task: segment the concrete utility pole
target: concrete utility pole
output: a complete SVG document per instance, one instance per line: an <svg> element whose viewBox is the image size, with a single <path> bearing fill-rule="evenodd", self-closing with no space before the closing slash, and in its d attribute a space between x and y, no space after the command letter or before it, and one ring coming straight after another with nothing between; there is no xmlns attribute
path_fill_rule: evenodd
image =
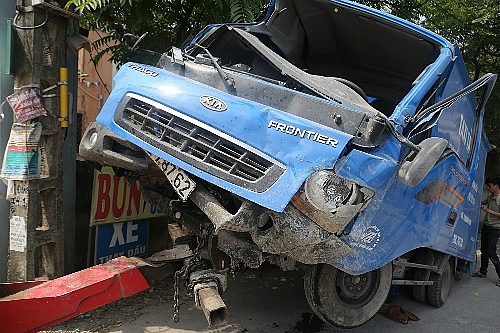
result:
<svg viewBox="0 0 500 333"><path fill-rule="evenodd" d="M14 70L14 91L30 86L39 88L47 114L30 121L40 122L42 126L40 145L46 159L46 176L39 179L12 181L14 193L10 201L10 225L11 233L7 267L7 281L23 281L41 278L54 278L64 275L65 231L65 212L64 203L69 199L64 197L65 160L65 141L68 136L67 100L68 94L68 79L64 75L68 67L76 69L76 64L68 64L68 58L76 61L76 57L67 57L68 47L78 48L78 45L68 45L68 41L71 36L78 36L78 16L63 10L52 1L34 0L17 0L16 15L13 22L15 43ZM13 247L13 228L18 234L16 239L17 245ZM76 143L72 150L76 153Z"/></svg>
<svg viewBox="0 0 500 333"><path fill-rule="evenodd" d="M3 102L8 95L12 94L13 90L13 77L10 75L11 71L11 36L12 20L14 16L15 0L5 0L0 2L0 45L4 45L4 48L0 48L0 100ZM9 241L9 203L6 199L7 188L4 182L0 180L0 282L6 282L7 276L7 256ZM12 124L12 113L7 111L7 107L0 108L0 158L4 156L6 146Z"/></svg>

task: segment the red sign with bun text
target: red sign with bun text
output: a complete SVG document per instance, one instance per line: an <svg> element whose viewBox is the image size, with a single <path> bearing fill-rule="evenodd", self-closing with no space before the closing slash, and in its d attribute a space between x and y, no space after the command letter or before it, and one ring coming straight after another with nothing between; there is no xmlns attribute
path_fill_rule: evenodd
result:
<svg viewBox="0 0 500 333"><path fill-rule="evenodd" d="M135 181L130 183L123 177L116 176L111 167L103 167L100 171L96 170L94 174L94 183L90 226L103 224L144 219L164 216L165 214L160 211L144 199L142 194L139 189L139 182Z"/></svg>

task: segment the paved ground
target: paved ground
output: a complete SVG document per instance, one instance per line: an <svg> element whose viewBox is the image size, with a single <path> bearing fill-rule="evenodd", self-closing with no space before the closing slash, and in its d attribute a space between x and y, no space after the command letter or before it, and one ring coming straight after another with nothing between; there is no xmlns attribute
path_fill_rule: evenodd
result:
<svg viewBox="0 0 500 333"><path fill-rule="evenodd" d="M199 332L218 333L254 332L261 333L321 333L344 332L356 333L365 332L419 332L440 332L467 333L471 332L496 333L500 331L500 288L495 286L496 277L491 266L489 276L485 279L466 277L462 280L456 280L450 298L442 308L436 308L416 302L408 296L409 288L405 287L393 303L403 306L417 315L422 320L403 324L392 321L379 314L362 327L350 330L341 330L326 325L313 315L307 304L303 291L302 278L300 272L282 272L274 268L269 267L258 270L248 270L237 275L235 280L230 279L228 290L222 295L228 310L228 325L215 329L209 329L202 311L198 309L186 298L182 302L179 322L174 323L172 319L173 308L171 280L165 281L165 285L156 285L150 290L130 298L119 301L72 320L45 332L50 333L102 332L125 333L149 333L158 332L181 333Z"/></svg>

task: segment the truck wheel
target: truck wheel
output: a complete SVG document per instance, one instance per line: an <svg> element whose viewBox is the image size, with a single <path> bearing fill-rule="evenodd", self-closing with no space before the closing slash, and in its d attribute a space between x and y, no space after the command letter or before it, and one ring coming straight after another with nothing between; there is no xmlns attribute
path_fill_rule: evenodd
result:
<svg viewBox="0 0 500 333"><path fill-rule="evenodd" d="M414 299L419 302L424 303L428 303L428 295L427 297L428 291L426 285L417 285L412 287L412 294ZM432 265L434 261L434 256L432 251L427 249L421 249L417 254L415 258L415 263L423 264ZM430 273L425 269L415 268L413 279L419 281L427 281Z"/></svg>
<svg viewBox="0 0 500 333"><path fill-rule="evenodd" d="M422 303L427 303L427 286L425 285L417 285L412 287L412 295L414 299L415 300ZM420 270L415 272L414 279L417 280L423 280L427 277L424 270Z"/></svg>
<svg viewBox="0 0 500 333"><path fill-rule="evenodd" d="M441 307L445 302L450 294L454 278L454 274L452 272L451 265L448 260L445 267L441 275L432 271L429 280L434 282L434 285L429 285L427 289L428 293L427 292L428 303L433 306L437 307Z"/></svg>
<svg viewBox="0 0 500 333"><path fill-rule="evenodd" d="M357 276L353 276L327 264L322 264L310 266L306 271L304 282L304 287L307 300L311 308L317 316L325 322L337 327L346 328L353 328L364 324L374 316L383 304L388 294L392 280L392 262L376 270Z"/></svg>

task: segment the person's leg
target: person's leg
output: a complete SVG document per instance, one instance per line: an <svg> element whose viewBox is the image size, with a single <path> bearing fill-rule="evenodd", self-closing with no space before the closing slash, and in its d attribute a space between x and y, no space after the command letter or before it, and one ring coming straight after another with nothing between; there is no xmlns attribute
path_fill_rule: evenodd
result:
<svg viewBox="0 0 500 333"><path fill-rule="evenodd" d="M497 253L497 245L500 234L500 230L495 230L491 232L490 231L490 236L488 240L488 251L489 257L491 260L494 266L499 279L500 281L500 261L499 257Z"/></svg>
<svg viewBox="0 0 500 333"><path fill-rule="evenodd" d="M489 264L488 247L488 232L484 226L483 227L481 234L481 248L480 246L481 254L481 263L479 271L481 274L486 275L487 273L487 269Z"/></svg>

